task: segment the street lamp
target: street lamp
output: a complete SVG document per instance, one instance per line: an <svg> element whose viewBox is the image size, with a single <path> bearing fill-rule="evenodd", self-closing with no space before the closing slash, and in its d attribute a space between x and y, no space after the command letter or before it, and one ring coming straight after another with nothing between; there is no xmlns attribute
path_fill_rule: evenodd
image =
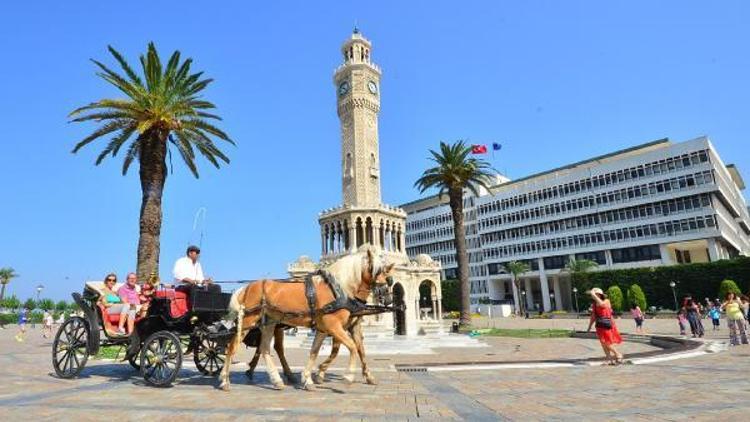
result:
<svg viewBox="0 0 750 422"><path fill-rule="evenodd" d="M549 294L551 301L551 305L552 309L555 309L556 307L555 300L555 296L554 292L550 292Z"/></svg>
<svg viewBox="0 0 750 422"><path fill-rule="evenodd" d="M526 309L526 292L525 290L521 290L522 299L521 304L522 311L524 314L527 319L528 317L528 313Z"/></svg>
<svg viewBox="0 0 750 422"><path fill-rule="evenodd" d="M578 290L576 287L573 287L572 291L573 291L575 302L576 318L577 320L579 312L577 296Z"/></svg>
<svg viewBox="0 0 750 422"><path fill-rule="evenodd" d="M37 302L39 302L40 298L40 294L44 287L42 284L40 284L36 287L37 293Z"/></svg>
<svg viewBox="0 0 750 422"><path fill-rule="evenodd" d="M679 310L678 309L678 304L676 296L676 291L675 286L676 288L676 283L675 281L671 281L669 284L670 288L671 287L673 294L674 301L675 307L675 311Z"/></svg>

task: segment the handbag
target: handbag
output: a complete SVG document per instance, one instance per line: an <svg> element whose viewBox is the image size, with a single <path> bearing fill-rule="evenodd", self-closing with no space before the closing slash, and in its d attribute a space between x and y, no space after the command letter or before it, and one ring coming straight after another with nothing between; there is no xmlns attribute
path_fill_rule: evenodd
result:
<svg viewBox="0 0 750 422"><path fill-rule="evenodd" d="M596 328L607 329L612 329L612 322L611 318L607 317L597 317L595 323Z"/></svg>

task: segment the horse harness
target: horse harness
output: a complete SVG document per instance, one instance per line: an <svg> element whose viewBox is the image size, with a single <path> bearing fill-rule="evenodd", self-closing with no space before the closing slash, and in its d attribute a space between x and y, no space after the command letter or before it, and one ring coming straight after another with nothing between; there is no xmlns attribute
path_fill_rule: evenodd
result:
<svg viewBox="0 0 750 422"><path fill-rule="evenodd" d="M245 315L252 314L260 310L262 313L262 321L265 326L267 315L266 310L272 310L282 314L284 318L288 318L309 317L311 320L310 327L314 328L316 315L333 313L342 309L346 309L352 314L356 314L364 312L367 307L367 303L356 298L349 298L343 290L333 274L325 270L319 270L307 275L304 280L304 290L309 309L306 311L288 311L282 310L267 302L265 294L265 286L266 280L262 281L262 293L260 305L244 311ZM334 297L334 300L317 309L317 297L316 284L313 279L316 276L320 276L325 284L329 287ZM300 281L285 281L288 283L299 283Z"/></svg>

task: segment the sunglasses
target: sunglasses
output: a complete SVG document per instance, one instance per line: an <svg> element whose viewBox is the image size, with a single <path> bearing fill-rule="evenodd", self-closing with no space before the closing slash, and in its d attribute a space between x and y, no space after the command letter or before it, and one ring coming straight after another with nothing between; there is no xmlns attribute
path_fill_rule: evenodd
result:
<svg viewBox="0 0 750 422"><path fill-rule="evenodd" d="M105 280L107 282L114 282L117 280L115 279L110 278Z"/></svg>

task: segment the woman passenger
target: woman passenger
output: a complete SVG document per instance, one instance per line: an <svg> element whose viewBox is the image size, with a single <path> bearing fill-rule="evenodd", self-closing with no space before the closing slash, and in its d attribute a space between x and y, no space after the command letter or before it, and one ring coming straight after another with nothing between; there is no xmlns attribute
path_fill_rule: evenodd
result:
<svg viewBox="0 0 750 422"><path fill-rule="evenodd" d="M100 304L104 306L109 314L121 314L118 323L117 334L124 335L126 334L124 327L128 317L129 305L125 304L113 289L117 281L116 274L110 273L105 278L101 296L99 300Z"/></svg>

